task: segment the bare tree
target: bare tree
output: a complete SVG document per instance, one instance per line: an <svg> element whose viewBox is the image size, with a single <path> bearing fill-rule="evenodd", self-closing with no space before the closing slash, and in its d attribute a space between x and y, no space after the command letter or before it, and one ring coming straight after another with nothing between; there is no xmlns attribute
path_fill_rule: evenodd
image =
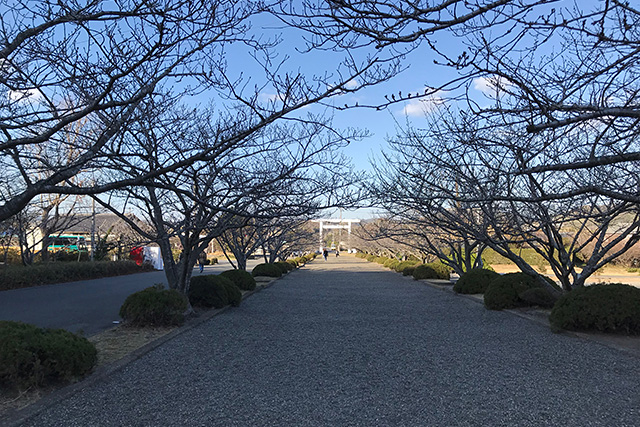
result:
<svg viewBox="0 0 640 427"><path fill-rule="evenodd" d="M229 261L234 269L246 270L247 262L256 250L260 248L261 242L258 237L258 229L255 224L255 219L253 218L235 216L227 221L231 226L219 235L216 239L228 261ZM234 257L235 262L231 259L230 254Z"/></svg>
<svg viewBox="0 0 640 427"><path fill-rule="evenodd" d="M192 158L192 152L202 153L205 146L207 155L196 162L188 161L174 173L163 174L145 186L130 187L112 195L121 199L119 211L114 200L99 199L102 205L117 213L144 237L160 246L165 270L170 287L186 293L197 257L211 241L230 229L243 226L242 218L254 218L259 222L284 215L295 216L306 215L319 209L349 203L352 192L349 187L351 176L344 158L336 151L350 139L359 137L358 132L343 135L331 129L326 122L311 117L269 126L255 127L242 108L218 120L208 111L201 112L182 108L163 109L156 105L149 105L149 109L122 138L122 145L136 147L130 154L113 157L110 170L117 177L146 175L167 159L176 162ZM147 231L127 219L128 208L136 208L151 226ZM180 260L173 260L171 241L174 237L180 241L182 253ZM327 179L327 174L345 171L345 178L337 182Z"/></svg>
<svg viewBox="0 0 640 427"><path fill-rule="evenodd" d="M93 194L152 181L163 174L179 170L187 163L206 160L212 151L206 146L177 162L167 159L145 174L125 177L99 173L104 162L116 156L132 154L119 144L119 135L137 119L145 100L159 96L179 98L202 94L216 99L223 114L227 107L245 106L244 114L252 124L235 137L243 139L257 129L292 114L300 108L351 90L347 82L357 81L360 88L385 80L395 72L395 65L372 59L357 61L347 53L342 64L331 64L326 72L319 70L316 76L303 76L297 68L287 71L287 63L276 49L282 41L277 34L271 37L251 28L253 20L269 9L269 5L261 2L247 2L171 0L160 3L137 0L110 2L96 0L82 4L55 1L5 0L2 4L3 15L0 36L3 42L0 52L0 165L6 172L0 181L0 220L20 212L38 193ZM227 60L230 49L236 55L254 60L247 67L256 67L248 76L230 71ZM68 141L63 132L75 123L87 120L92 124L85 129L77 127L78 137ZM80 173L95 173L95 181L70 184L68 180ZM53 152L65 152L70 146L76 154L71 159L49 155ZM36 147L47 143L49 154L36 155Z"/></svg>
<svg viewBox="0 0 640 427"><path fill-rule="evenodd" d="M500 127L500 133L472 115L446 113L430 119L428 129L422 131L412 130L392 142L396 155L387 158L389 168L384 176L387 183L393 182L396 187L384 186L389 195L388 202L406 210L435 215L439 227L464 233L513 261L522 271L534 275L538 274L514 248L524 245L533 249L545 259L566 291L583 284L587 277L634 245L639 239L640 218L635 204L593 193L587 194L571 191L584 186L586 182L604 182L621 186L637 173L633 169L622 172L612 165L600 166L578 174L565 171L520 173L532 163L541 162L554 145L565 146L568 141L548 140L541 134L529 135L520 130ZM587 246L585 242L597 242L585 260L579 259ZM575 195L558 199L555 195L560 193ZM588 139L589 133L574 136ZM464 215L459 206L465 207Z"/></svg>
<svg viewBox="0 0 640 427"><path fill-rule="evenodd" d="M310 215L316 214L319 210L310 209L302 215L293 217L287 216L290 209L284 209L280 214L272 210L266 218L254 209L255 217L234 217L236 226L228 229L216 238L227 258L234 268L246 270L247 260L260 249L266 263L273 263L279 259L286 259L295 250L300 250L307 247L314 233L306 227ZM227 254L227 250L235 257L235 263Z"/></svg>
<svg viewBox="0 0 640 427"><path fill-rule="evenodd" d="M284 260L291 256L294 251L305 251L314 246L315 242L315 233L309 222L312 216L316 216L319 212L319 210L307 212L305 215L295 216L279 216L263 223L258 229L263 254L266 262L271 263L275 262L279 259ZM347 207L346 203L343 207Z"/></svg>
<svg viewBox="0 0 640 427"><path fill-rule="evenodd" d="M447 98L465 100L469 111L493 120L492 127L500 121L505 127L520 127L530 133L546 133L545 139L566 142L554 158L547 156L548 163L530 163L522 173L558 170L582 170L604 165L617 165L624 168L640 159L638 136L640 74L636 65L640 56L640 10L625 0L610 0L598 2L518 1L433 2L385 1L308 3L295 15L305 20L319 43L328 38L338 45L355 47L374 46L404 53L426 44L434 54L434 61L453 74L443 83L424 82L429 89L424 93L396 93L370 106L380 108L399 102L445 92ZM599 195L637 203L640 199L638 181L634 180L632 186L586 185L554 196L571 198L577 193ZM577 152L571 143L577 142L573 135L586 129L600 136L581 140ZM443 29L460 43L458 47L451 43L439 45L437 31ZM480 100L472 88L484 85L486 97ZM314 9L323 12L314 15Z"/></svg>

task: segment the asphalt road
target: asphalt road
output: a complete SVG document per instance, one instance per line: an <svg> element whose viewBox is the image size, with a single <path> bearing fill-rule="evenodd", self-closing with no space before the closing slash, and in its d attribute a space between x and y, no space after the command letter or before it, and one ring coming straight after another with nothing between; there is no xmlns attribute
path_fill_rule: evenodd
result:
<svg viewBox="0 0 640 427"><path fill-rule="evenodd" d="M164 271L146 273L49 285L5 291L0 291L0 320L11 320L34 324L41 327L61 328L74 332L81 332L86 336L90 336L114 326L114 322L120 321L119 312L120 307L128 295L158 283L167 284ZM229 262L223 261L219 264L205 267L205 273L218 273L231 268ZM262 261L252 259L248 264L249 270ZM196 268L193 275L200 274Z"/></svg>
<svg viewBox="0 0 640 427"><path fill-rule="evenodd" d="M625 353L571 336L551 333L549 328L506 312L491 312L477 302L421 284L353 257L330 258L326 263L321 258L290 274L246 301L165 343L106 378L89 383L78 392L43 411L24 425L38 426L460 426L640 426L640 360Z"/></svg>

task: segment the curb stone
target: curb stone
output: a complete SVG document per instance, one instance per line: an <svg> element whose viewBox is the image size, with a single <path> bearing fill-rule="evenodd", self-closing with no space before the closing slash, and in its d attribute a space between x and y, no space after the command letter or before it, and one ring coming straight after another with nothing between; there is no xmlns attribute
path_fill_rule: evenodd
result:
<svg viewBox="0 0 640 427"><path fill-rule="evenodd" d="M189 320L182 326L167 334L137 349L120 359L96 369L92 374L77 382L63 387L50 393L33 403L19 410L9 410L0 421L0 427L16 427L50 407L97 383L106 380L106 378L179 335L198 326L230 309L230 305L219 309L212 309ZM280 278L272 278L272 280L259 282L255 290L245 292L242 297L243 301L256 293L273 285ZM280 277L284 277L292 272L290 272Z"/></svg>

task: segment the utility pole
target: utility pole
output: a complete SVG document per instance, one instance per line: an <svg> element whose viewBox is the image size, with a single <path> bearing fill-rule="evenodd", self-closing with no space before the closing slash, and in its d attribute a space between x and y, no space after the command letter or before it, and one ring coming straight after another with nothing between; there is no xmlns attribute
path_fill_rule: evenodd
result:
<svg viewBox="0 0 640 427"><path fill-rule="evenodd" d="M90 260L94 262L95 246L95 200L96 199L92 198L92 212L91 233L91 245Z"/></svg>

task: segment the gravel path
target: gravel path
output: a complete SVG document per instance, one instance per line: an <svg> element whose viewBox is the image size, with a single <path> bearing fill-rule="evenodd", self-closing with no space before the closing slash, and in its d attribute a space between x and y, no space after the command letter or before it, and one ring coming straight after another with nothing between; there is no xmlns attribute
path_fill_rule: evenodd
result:
<svg viewBox="0 0 640 427"><path fill-rule="evenodd" d="M181 335L109 377L29 420L29 426L470 426L640 426L640 360L595 343L550 332L547 328L508 313L486 311L480 304L407 279L355 258L348 257L320 259L284 278L240 305Z"/></svg>

